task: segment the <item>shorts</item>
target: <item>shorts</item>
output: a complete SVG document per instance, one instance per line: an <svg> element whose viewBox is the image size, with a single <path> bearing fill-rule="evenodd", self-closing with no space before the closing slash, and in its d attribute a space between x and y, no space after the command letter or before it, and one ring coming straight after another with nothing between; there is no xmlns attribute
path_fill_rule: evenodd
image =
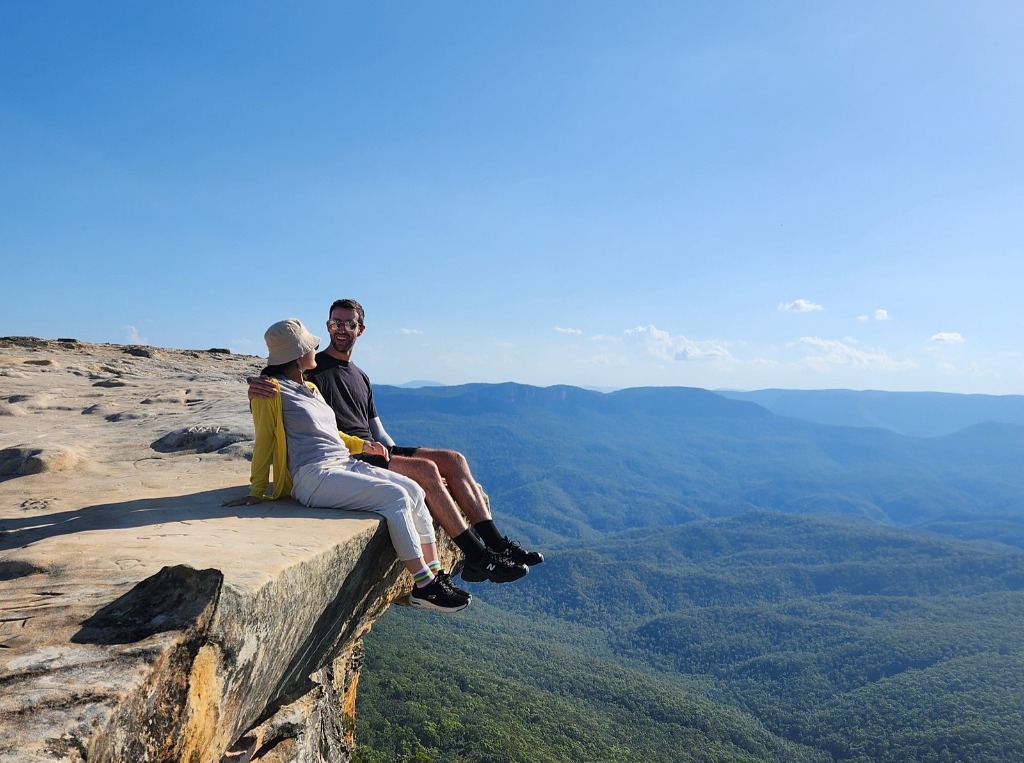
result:
<svg viewBox="0 0 1024 763"><path fill-rule="evenodd" d="M377 467L385 469L389 469L390 464L389 460L377 455L365 454L360 453L353 456L352 457ZM419 447L407 447L395 445L391 450L391 455L396 456L413 457L417 451Z"/></svg>

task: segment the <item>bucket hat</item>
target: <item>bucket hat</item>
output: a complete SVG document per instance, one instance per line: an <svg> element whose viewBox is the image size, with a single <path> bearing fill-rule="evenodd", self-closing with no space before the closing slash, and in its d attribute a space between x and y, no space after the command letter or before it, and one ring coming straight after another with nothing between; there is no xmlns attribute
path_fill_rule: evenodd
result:
<svg viewBox="0 0 1024 763"><path fill-rule="evenodd" d="M267 329L264 336L269 352L268 365L275 366L291 362L299 358L311 350L320 347L320 338L310 333L298 319L290 318L275 323Z"/></svg>

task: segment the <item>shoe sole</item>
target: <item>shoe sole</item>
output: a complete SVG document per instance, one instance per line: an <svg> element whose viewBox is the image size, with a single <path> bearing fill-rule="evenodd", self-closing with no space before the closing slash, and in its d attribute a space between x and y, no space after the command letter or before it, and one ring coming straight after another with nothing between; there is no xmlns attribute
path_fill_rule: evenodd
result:
<svg viewBox="0 0 1024 763"><path fill-rule="evenodd" d="M482 582L487 581L499 584L517 581L526 576L530 570L528 566L523 573L514 577L506 577L498 578L488 575L486 571L478 572L471 570L464 566L460 575L462 579L467 582Z"/></svg>
<svg viewBox="0 0 1024 763"><path fill-rule="evenodd" d="M461 611L468 607L472 600L467 600L463 605L452 607L443 607L426 600L409 597L409 607L443 613L453 613Z"/></svg>
<svg viewBox="0 0 1024 763"><path fill-rule="evenodd" d="M525 566L530 567L536 566L544 562L543 556L539 560L533 561L524 560L516 562L516 560L512 559L514 562L525 565Z"/></svg>

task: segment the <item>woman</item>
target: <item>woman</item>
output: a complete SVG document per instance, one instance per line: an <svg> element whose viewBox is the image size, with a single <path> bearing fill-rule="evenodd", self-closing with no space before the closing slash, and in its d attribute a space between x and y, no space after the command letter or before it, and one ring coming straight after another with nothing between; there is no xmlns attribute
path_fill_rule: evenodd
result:
<svg viewBox="0 0 1024 763"><path fill-rule="evenodd" d="M290 494L306 506L377 512L385 518L395 551L416 582L408 603L414 607L450 612L462 610L471 602L471 595L455 587L439 565L433 524L424 500L424 492L413 480L350 458L350 453L373 453L381 446L337 432L334 412L324 401L315 385L304 380L304 372L316 367L315 354L321 340L307 331L298 319L288 319L275 323L264 333L269 354L267 371L278 389L274 398L255 398L250 403L256 431L249 496L227 501L224 506L251 505ZM273 465L273 492L265 495Z"/></svg>

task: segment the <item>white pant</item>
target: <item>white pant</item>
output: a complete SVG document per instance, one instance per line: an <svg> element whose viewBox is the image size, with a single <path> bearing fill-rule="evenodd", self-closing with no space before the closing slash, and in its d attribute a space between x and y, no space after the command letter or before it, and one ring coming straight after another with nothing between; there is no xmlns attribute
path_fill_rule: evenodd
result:
<svg viewBox="0 0 1024 763"><path fill-rule="evenodd" d="M410 478L350 458L321 461L301 467L292 477L293 481L292 495L305 506L374 512L385 518L392 542L401 561L408 561L422 557L421 545L435 542L434 526L426 506L423 489Z"/></svg>

